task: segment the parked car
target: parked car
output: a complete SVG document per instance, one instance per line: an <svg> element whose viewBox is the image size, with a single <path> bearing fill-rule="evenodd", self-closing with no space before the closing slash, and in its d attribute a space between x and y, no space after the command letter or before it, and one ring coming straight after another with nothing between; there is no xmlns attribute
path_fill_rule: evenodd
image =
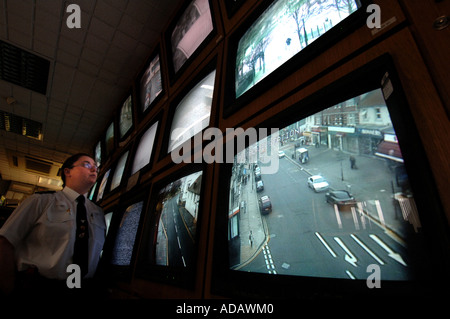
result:
<svg viewBox="0 0 450 319"><path fill-rule="evenodd" d="M265 195L266 196L262 196L259 200L260 211L262 215L264 215L269 214L272 210L272 205L269 196Z"/></svg>
<svg viewBox="0 0 450 319"><path fill-rule="evenodd" d="M356 200L355 199L348 191L342 190L338 190L334 191L331 191L327 193L326 192L325 198L326 196L326 201L331 204L336 204L339 206L351 206L356 204Z"/></svg>
<svg viewBox="0 0 450 319"><path fill-rule="evenodd" d="M285 156L285 152L283 151L278 151L278 155L280 159L281 158Z"/></svg>
<svg viewBox="0 0 450 319"><path fill-rule="evenodd" d="M308 162L309 160L309 153L307 149L305 148L300 148L296 150L297 155L300 162L300 163L304 164Z"/></svg>
<svg viewBox="0 0 450 319"><path fill-rule="evenodd" d="M262 180L260 180L256 182L256 188L257 192L260 192L264 190L264 185Z"/></svg>
<svg viewBox="0 0 450 319"><path fill-rule="evenodd" d="M329 184L324 177L323 177L319 175L315 175L308 177L307 182L309 187L313 189L316 192L324 191L329 189Z"/></svg>

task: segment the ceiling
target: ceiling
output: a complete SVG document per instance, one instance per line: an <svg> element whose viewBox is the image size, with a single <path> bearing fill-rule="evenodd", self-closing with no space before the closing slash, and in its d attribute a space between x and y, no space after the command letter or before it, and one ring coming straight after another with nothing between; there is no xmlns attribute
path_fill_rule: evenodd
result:
<svg viewBox="0 0 450 319"><path fill-rule="evenodd" d="M2 179L54 188L59 186L53 169L49 174L39 174L39 168L26 170L21 163L23 159L50 163L52 167L57 169L67 157L78 152L92 153L94 144L106 127L116 109L129 92L134 79L142 68L160 37L161 33L182 0L0 0L0 40L25 50L50 61L47 89L45 95L0 79L0 111L11 113L43 124L41 141L4 130L0 130L0 173ZM81 28L68 28L67 21L72 21L74 11L65 9L71 4L78 4L81 11ZM43 180L38 177L48 178Z"/></svg>

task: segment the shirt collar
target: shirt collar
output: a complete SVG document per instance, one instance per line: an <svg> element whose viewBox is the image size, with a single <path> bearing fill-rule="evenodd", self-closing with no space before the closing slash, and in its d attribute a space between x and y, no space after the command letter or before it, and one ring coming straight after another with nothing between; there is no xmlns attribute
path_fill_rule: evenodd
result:
<svg viewBox="0 0 450 319"><path fill-rule="evenodd" d="M75 201L81 194L78 193L69 187L67 186L65 186L62 191L71 201ZM86 194L83 194L85 197L86 199Z"/></svg>

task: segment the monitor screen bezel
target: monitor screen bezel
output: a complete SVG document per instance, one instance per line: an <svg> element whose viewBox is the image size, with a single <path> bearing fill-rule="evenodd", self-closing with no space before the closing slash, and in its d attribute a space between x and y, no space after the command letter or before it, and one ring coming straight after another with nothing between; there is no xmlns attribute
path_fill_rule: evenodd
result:
<svg viewBox="0 0 450 319"><path fill-rule="evenodd" d="M425 243L431 260L433 280L429 272L418 280L404 281L382 281L382 289L369 289L365 280L360 280L253 273L230 270L228 258L228 217L229 184L231 175L232 164L221 164L218 175L220 187L217 198L214 244L212 266L212 279L211 290L213 294L234 297L305 298L364 298L374 296L383 298L397 296L407 297L428 296L431 291L438 291L439 281L446 276L446 271L450 264L448 253L449 231L444 213L436 188L431 170L410 109L393 61L392 57L386 53L323 88L302 100L295 102L285 110L262 122L259 127L284 127L346 100L378 88L382 88L381 81L387 71L394 90L386 101L402 152L404 161L420 216ZM276 287L283 287L282 291Z"/></svg>
<svg viewBox="0 0 450 319"><path fill-rule="evenodd" d="M215 12L217 10L215 1L208 0L212 22L213 29L205 38L199 46L195 50L187 60L182 65L179 70L175 71L173 60L172 43L172 34L175 28L185 11L188 7L194 0L190 1L186 1L179 10L167 29L164 34L164 42L166 43L167 57L167 66L169 78L170 85L173 86L181 76L182 74L186 73L186 71L197 57L203 53L213 39L217 37L219 33L218 28Z"/></svg>
<svg viewBox="0 0 450 319"><path fill-rule="evenodd" d="M363 25L365 25L367 16L366 10L368 5L373 0L355 0L361 2L361 7L321 36L273 71L240 96L236 98L235 77L235 67L230 67L225 70L224 83L223 117L227 118L250 103L253 100L271 88L274 84L279 82L322 53L332 48L332 46L343 39ZM236 28L236 29L227 39L227 48L225 53L226 61L231 65L235 66L236 62L237 49L239 41L246 32L253 24L274 1L272 0L266 0L254 10L246 20Z"/></svg>
<svg viewBox="0 0 450 319"><path fill-rule="evenodd" d="M235 0L232 2L226 0L222 0L223 5L227 14L228 19L229 19L235 15L233 14L236 14L247 0Z"/></svg>
<svg viewBox="0 0 450 319"><path fill-rule="evenodd" d="M152 187L149 199L148 210L142 226L142 233L140 239L140 246L136 266L135 277L154 282L165 283L183 288L190 289L194 288L199 260L198 261L200 245L199 241L203 226L202 220L207 217L203 216L207 213L205 210L205 183L206 165L202 164L186 164L181 168L157 181L152 182ZM155 209L159 201L159 195L160 191L171 183L181 178L197 172L202 172L202 183L200 193L198 216L196 228L193 259L194 263L189 267L178 267L157 265L148 260L147 253L149 247L153 245L152 238L155 238L158 228L160 215L155 214Z"/></svg>

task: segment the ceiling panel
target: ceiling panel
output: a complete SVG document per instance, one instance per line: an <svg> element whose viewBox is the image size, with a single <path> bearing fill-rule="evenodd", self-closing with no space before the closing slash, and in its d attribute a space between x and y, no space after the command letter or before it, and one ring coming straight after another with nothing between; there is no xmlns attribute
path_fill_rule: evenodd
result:
<svg viewBox="0 0 450 319"><path fill-rule="evenodd" d="M104 130L121 101L129 92L132 82L151 53L168 21L183 0L78 0L73 2L81 7L81 29L69 29L65 23L70 14L65 10L70 1L52 0L0 0L0 39L45 59L50 62L47 91L46 95L37 93L5 81L0 80L0 110L13 113L43 123L43 141L38 141L4 131L0 132L0 173L2 179L30 183L37 183L39 175L21 172L8 166L6 150L18 151L52 161L62 161L73 152L91 152L93 146ZM9 97L14 97L15 103L10 104L5 100Z"/></svg>

